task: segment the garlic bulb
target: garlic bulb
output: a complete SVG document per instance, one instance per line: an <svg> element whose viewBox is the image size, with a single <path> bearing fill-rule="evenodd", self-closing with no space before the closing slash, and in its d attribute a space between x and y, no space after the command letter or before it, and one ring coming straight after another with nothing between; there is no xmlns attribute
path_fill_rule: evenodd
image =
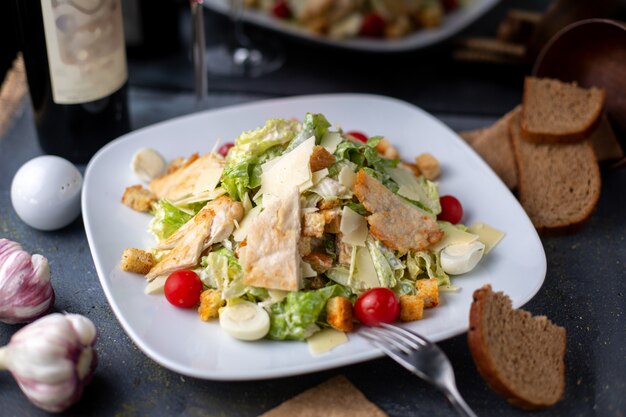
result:
<svg viewBox="0 0 626 417"><path fill-rule="evenodd" d="M45 314L54 303L54 292L50 280L50 272L47 259L39 254L31 255L23 250L20 244L6 239L0 239L0 321L11 324L31 321Z"/></svg>
<svg viewBox="0 0 626 417"><path fill-rule="evenodd" d="M82 315L54 313L40 319L24 327L12 336L8 345L0 349L0 369L7 369L11 372L26 396L37 406L49 412L61 412L77 401L81 396L84 386L89 382L97 364L97 358L94 347L96 340L96 328L90 320Z"/></svg>

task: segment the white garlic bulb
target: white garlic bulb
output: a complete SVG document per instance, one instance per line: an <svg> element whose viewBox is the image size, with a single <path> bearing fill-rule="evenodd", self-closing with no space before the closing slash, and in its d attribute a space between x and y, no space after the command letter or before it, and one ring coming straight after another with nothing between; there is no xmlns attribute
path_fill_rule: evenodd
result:
<svg viewBox="0 0 626 417"><path fill-rule="evenodd" d="M97 357L94 348L96 340L96 328L89 319L81 315L54 313L40 319L22 328L12 336L8 345L0 349L0 369L7 369L11 372L26 396L37 406L49 412L61 412L77 401L82 394L84 386L89 382L97 364Z"/></svg>
<svg viewBox="0 0 626 417"><path fill-rule="evenodd" d="M46 313L54 303L54 292L50 280L50 272L47 259L39 254L31 255L22 249L21 244L5 239L0 239L0 321L11 324L32 321Z"/></svg>

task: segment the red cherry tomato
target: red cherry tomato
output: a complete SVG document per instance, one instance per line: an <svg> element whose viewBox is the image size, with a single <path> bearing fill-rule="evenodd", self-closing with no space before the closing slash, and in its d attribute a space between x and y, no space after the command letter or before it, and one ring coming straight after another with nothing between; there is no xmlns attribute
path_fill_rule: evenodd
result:
<svg viewBox="0 0 626 417"><path fill-rule="evenodd" d="M350 132L346 132L346 135L350 136L362 142L366 143L368 139L368 138L364 133L357 131L348 131Z"/></svg>
<svg viewBox="0 0 626 417"><path fill-rule="evenodd" d="M378 326L381 322L388 323L395 321L399 314L400 310L399 302L394 292L386 288L373 288L363 293L357 300L354 307L355 314L358 320L365 325L374 326Z"/></svg>
<svg viewBox="0 0 626 417"><path fill-rule="evenodd" d="M291 11L289 7L286 2L282 0L277 0L274 4L272 8L272 14L277 17L281 19L287 19L291 17Z"/></svg>
<svg viewBox="0 0 626 417"><path fill-rule="evenodd" d="M201 280L195 272L188 270L178 270L169 275L165 283L164 289L164 293L168 301L176 307L187 308L195 306L199 301L203 288Z"/></svg>
<svg viewBox="0 0 626 417"><path fill-rule="evenodd" d="M224 143L218 150L218 152L221 156L226 157L228 153L228 151L235 145L232 143Z"/></svg>
<svg viewBox="0 0 626 417"><path fill-rule="evenodd" d="M366 37L372 37L379 38L384 36L385 28L386 25L384 20L378 13L373 12L364 17L360 30L360 35Z"/></svg>
<svg viewBox="0 0 626 417"><path fill-rule="evenodd" d="M453 224L456 224L460 222L463 216L463 209L461 204L458 199L450 195L447 195L440 197L440 201L442 210L438 216L438 220L447 221Z"/></svg>

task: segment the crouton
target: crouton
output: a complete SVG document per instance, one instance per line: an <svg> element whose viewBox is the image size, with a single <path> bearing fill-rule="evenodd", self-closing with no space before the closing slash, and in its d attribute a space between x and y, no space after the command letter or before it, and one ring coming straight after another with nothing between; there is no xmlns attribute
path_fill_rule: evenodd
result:
<svg viewBox="0 0 626 417"><path fill-rule="evenodd" d="M200 319L204 321L208 321L210 319L219 317L219 310L222 306L224 302L221 297L219 290L213 289L209 289L202 292L200 296L200 306L198 307L198 311Z"/></svg>
<svg viewBox="0 0 626 417"><path fill-rule="evenodd" d="M333 257L325 253L317 252L313 252L303 257L304 261L310 264L313 269L314 270L319 273L323 273L332 267L333 261Z"/></svg>
<svg viewBox="0 0 626 417"><path fill-rule="evenodd" d="M406 253L410 250L418 251L427 249L431 245L441 240L444 234L434 219L422 213L414 206L392 192L379 181L368 175L362 168L357 174L357 178L354 187L354 193L367 210L372 213L367 219L371 233L389 247L402 253Z"/></svg>
<svg viewBox="0 0 626 417"><path fill-rule="evenodd" d="M431 279L420 279L416 280L417 296L424 299L424 308L432 308L436 307L439 303L439 286L438 281L435 277Z"/></svg>
<svg viewBox="0 0 626 417"><path fill-rule="evenodd" d="M410 32L412 28L411 23L407 15L402 15L392 20L385 28L385 37L394 39L399 38L404 36Z"/></svg>
<svg viewBox="0 0 626 417"><path fill-rule="evenodd" d="M308 255L312 252L312 238L307 236L300 236L300 238L298 242L298 251L300 255L300 256L304 257Z"/></svg>
<svg viewBox="0 0 626 417"><path fill-rule="evenodd" d="M141 212L149 212L153 203L158 199L155 194L139 185L134 185L126 188L122 197L122 203L127 206L134 210Z"/></svg>
<svg viewBox="0 0 626 417"><path fill-rule="evenodd" d="M427 28L434 28L440 26L444 13L442 6L437 3L432 3L427 7L423 7L416 15L416 20L422 27Z"/></svg>
<svg viewBox="0 0 626 417"><path fill-rule="evenodd" d="M304 236L320 238L323 236L325 225L324 216L318 212L308 212L304 214L302 224L302 235Z"/></svg>
<svg viewBox="0 0 626 417"><path fill-rule="evenodd" d="M309 281L309 288L312 290L317 290L322 288L325 287L328 282L328 280L324 277L320 275L318 275L314 277Z"/></svg>
<svg viewBox="0 0 626 417"><path fill-rule="evenodd" d="M310 157L310 166L312 173L323 169L328 168L334 164L336 160L336 158L322 146L316 145L313 149L313 151Z"/></svg>
<svg viewBox="0 0 626 417"><path fill-rule="evenodd" d="M395 159L399 158L399 153L391 144L388 140L383 138L376 146L376 150L377 150L379 154L388 159Z"/></svg>
<svg viewBox="0 0 626 417"><path fill-rule="evenodd" d="M344 242L342 238L342 233L338 233L336 236L336 240L337 260L339 264L346 265L350 265L352 256L352 245Z"/></svg>
<svg viewBox="0 0 626 417"><path fill-rule="evenodd" d="M404 322L419 320L423 319L424 299L417 295L401 295L399 300L400 306L400 320Z"/></svg>
<svg viewBox="0 0 626 417"><path fill-rule="evenodd" d="M325 232L328 233L335 234L340 232L340 225L341 217L339 209L335 208L336 209L322 210L319 213L324 217L325 227Z"/></svg>
<svg viewBox="0 0 626 417"><path fill-rule="evenodd" d="M122 270L144 275L148 273L155 263L153 254L140 249L132 248L126 248L122 254L121 265Z"/></svg>
<svg viewBox="0 0 626 417"><path fill-rule="evenodd" d="M438 178L440 174L440 165L438 161L432 154L428 153L423 153L415 158L415 163L422 175L429 180L434 180Z"/></svg>
<svg viewBox="0 0 626 417"><path fill-rule="evenodd" d="M328 200L324 199L319 202L318 207L321 210L325 210L334 208L339 206L340 201L337 199Z"/></svg>
<svg viewBox="0 0 626 417"><path fill-rule="evenodd" d="M329 299L326 306L327 320L332 327L343 332L349 332L353 330L353 311L352 304L348 298L340 296L336 296Z"/></svg>

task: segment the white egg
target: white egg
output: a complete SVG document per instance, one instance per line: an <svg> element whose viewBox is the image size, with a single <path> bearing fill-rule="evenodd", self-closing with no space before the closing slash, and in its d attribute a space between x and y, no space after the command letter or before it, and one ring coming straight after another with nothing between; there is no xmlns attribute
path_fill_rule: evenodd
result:
<svg viewBox="0 0 626 417"><path fill-rule="evenodd" d="M225 330L228 334L237 339L249 341L261 339L268 333L270 326L270 321L268 313L261 307L254 303L247 301L241 301L221 309L219 315L219 320L221 328Z"/></svg>
<svg viewBox="0 0 626 417"><path fill-rule="evenodd" d="M48 231L58 229L67 225L77 218L80 213L80 201L82 182L82 176L78 169L70 162L57 156L41 156L28 161L18 170L13 179L11 187L11 200L14 209L23 222L36 229Z"/></svg>
<svg viewBox="0 0 626 417"><path fill-rule="evenodd" d="M450 245L444 248L441 253L441 265L445 272L451 275L458 275L466 273L474 269L483 256L485 249L485 245L479 241L473 241L475 242Z"/></svg>

